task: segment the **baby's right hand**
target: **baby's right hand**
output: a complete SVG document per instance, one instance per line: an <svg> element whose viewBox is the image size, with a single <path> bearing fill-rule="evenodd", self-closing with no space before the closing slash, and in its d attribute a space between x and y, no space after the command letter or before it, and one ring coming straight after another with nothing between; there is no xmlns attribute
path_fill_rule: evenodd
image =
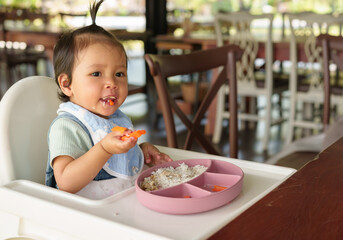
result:
<svg viewBox="0 0 343 240"><path fill-rule="evenodd" d="M106 135L100 142L100 143L105 151L111 154L117 154L124 153L128 152L131 148L135 146L138 140L132 137L124 141L121 140L122 135L121 133L117 131L113 131Z"/></svg>

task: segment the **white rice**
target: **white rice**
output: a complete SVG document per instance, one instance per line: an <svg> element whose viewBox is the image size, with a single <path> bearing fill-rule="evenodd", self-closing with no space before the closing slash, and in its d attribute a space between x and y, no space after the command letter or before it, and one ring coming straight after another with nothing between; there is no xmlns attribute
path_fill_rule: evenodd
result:
<svg viewBox="0 0 343 240"><path fill-rule="evenodd" d="M165 168L160 168L152 172L150 176L145 178L144 179L141 184L141 188L146 191L150 191L167 188L173 186L186 182L198 176L207 170L207 167L201 165L197 165L193 167L190 167L184 163L181 163L178 167L174 168L172 166Z"/></svg>

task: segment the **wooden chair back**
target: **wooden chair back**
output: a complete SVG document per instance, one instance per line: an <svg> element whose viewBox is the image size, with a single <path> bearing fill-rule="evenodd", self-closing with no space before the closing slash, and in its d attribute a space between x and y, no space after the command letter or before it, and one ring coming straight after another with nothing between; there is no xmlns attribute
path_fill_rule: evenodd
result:
<svg viewBox="0 0 343 240"><path fill-rule="evenodd" d="M242 51L237 45L226 45L226 46L200 51L193 52L188 54L180 55L162 55L146 54L145 59L148 64L150 71L155 83L157 94L162 106L162 110L167 136L167 143L169 147L178 148L177 138L173 113L177 114L180 119L187 128L187 135L183 149L190 149L194 139L209 153L214 154L221 155L219 151L214 147L212 141L209 140L201 130L200 123L221 86L226 83L230 86L229 103L230 115L229 126L230 157L237 158L238 153L237 118L237 96L236 73L236 63L242 55ZM221 68L220 72L203 99L192 120L189 119L177 104L168 89L167 82L168 77L207 71L217 68Z"/></svg>
<svg viewBox="0 0 343 240"><path fill-rule="evenodd" d="M323 121L324 127L325 128L329 125L330 121L330 114L331 98L332 88L337 86L332 86L331 82L330 71L330 64L335 64L338 71L343 71L343 36L334 36L327 34L322 34L317 37L317 45L322 46L323 70L323 74L324 96Z"/></svg>

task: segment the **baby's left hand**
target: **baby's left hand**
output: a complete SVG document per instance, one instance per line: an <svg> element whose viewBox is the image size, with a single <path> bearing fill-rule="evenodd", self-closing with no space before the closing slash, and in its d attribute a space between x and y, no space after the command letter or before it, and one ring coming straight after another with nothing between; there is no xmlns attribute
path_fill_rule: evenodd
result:
<svg viewBox="0 0 343 240"><path fill-rule="evenodd" d="M167 162L171 162L172 160L168 155L160 152L153 144L145 142L145 143L140 144L140 146L142 150L144 155L145 163L149 165L156 165L161 164Z"/></svg>

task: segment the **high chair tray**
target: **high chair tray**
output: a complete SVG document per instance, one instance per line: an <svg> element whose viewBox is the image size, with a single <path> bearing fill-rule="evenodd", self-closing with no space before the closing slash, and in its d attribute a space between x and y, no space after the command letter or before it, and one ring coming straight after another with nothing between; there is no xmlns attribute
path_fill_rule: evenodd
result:
<svg viewBox="0 0 343 240"><path fill-rule="evenodd" d="M209 159L218 160L222 163L232 164L240 168L244 173L244 181L240 194L229 203L208 211L184 215L166 214L153 210L142 205L137 196L135 187L101 200L91 200L55 189L28 180L16 180L0 187L0 239L22 236L38 240L48 240L111 239L147 239L200 240L208 238L279 185L295 172L294 169L241 160L195 152L157 146L161 152L168 154L175 161L185 159ZM203 201L202 197L191 199L195 200ZM208 196L216 196L210 192ZM175 201L184 199L176 198Z"/></svg>
<svg viewBox="0 0 343 240"><path fill-rule="evenodd" d="M136 194L139 201L145 206L156 211L169 214L189 214L207 211L225 205L237 197L242 190L243 182L243 171L236 165L224 161L207 159L186 159L162 164L148 169L141 173L137 179L135 184L136 188ZM199 165L207 168L205 172L187 182L183 183L167 188L151 191L146 191L141 188L141 184L145 177L149 177L152 173L158 169L164 169L170 167L176 168L183 163L187 165L187 166L192 167ZM218 191L216 189L218 188L223 190Z"/></svg>

